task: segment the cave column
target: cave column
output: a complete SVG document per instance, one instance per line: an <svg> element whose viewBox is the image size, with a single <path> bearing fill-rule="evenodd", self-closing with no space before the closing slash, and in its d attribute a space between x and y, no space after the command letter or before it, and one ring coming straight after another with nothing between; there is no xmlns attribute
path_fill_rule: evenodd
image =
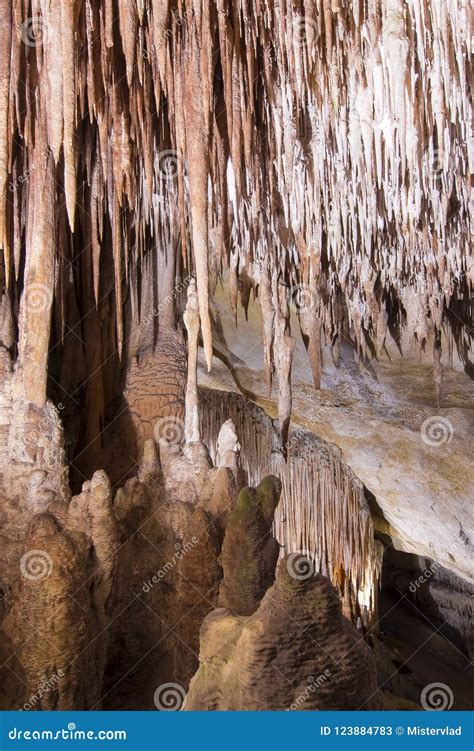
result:
<svg viewBox="0 0 474 751"><path fill-rule="evenodd" d="M45 131L41 128L33 155L32 178L30 185L32 208L28 220L26 247L25 281L20 306L19 329L19 376L24 394L28 395L28 400L41 408L45 406L46 400L48 357L52 308L54 292L55 262L54 164L52 155L44 144L42 137Z"/></svg>
<svg viewBox="0 0 474 751"><path fill-rule="evenodd" d="M197 291L195 282L193 278L188 287L188 299L186 309L183 318L188 334L188 370L185 403L185 437L186 443L196 443L201 441L200 433L199 420L197 384L197 367L198 341L200 326L199 304Z"/></svg>

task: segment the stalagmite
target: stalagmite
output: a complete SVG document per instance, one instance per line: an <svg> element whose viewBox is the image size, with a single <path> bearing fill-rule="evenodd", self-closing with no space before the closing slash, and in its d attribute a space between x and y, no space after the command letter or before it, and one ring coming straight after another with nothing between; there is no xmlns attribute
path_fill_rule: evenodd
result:
<svg viewBox="0 0 474 751"><path fill-rule="evenodd" d="M266 473L270 472L279 477L282 483L281 500L276 512L274 525L275 535L282 547L282 553L298 552L308 557L314 569L329 577L338 588L343 599L344 612L354 621L360 616L364 629L372 623L376 614L376 591L378 587L381 559L374 540L373 527L362 484L343 462L338 451L328 445L320 444L305 431L299 428L289 431L286 463L277 449L280 445L280 439L270 419L257 407L246 403L242 397L221 392L206 392L202 401L202 437L210 451L211 458L217 462L218 440L224 416L230 416L241 444L240 462L247 475L249 485L256 487Z"/></svg>
<svg viewBox="0 0 474 751"><path fill-rule="evenodd" d="M237 472L240 466L239 461L239 456L241 448L235 428L232 420L227 420L222 426L217 439L217 447L216 460L218 468L225 467Z"/></svg>
<svg viewBox="0 0 474 751"><path fill-rule="evenodd" d="M223 573L223 578L219 593L219 606L227 609L234 615L250 615L256 610L263 595L274 579L275 566L279 556L279 544L270 532L276 507L279 501L282 483L275 477L269 476L264 478L256 488L243 488L240 492L235 506L230 513L223 542L221 558Z"/></svg>
<svg viewBox="0 0 474 751"><path fill-rule="evenodd" d="M160 467L156 444L153 439L147 439L144 444L144 449L142 459L140 464L138 476L140 480L144 480L150 475L154 475L159 472Z"/></svg>
<svg viewBox="0 0 474 751"><path fill-rule="evenodd" d="M277 286L274 278L273 288L276 300L275 315L275 333L273 346L275 361L275 366L278 378L278 404L279 426L283 453L286 455L286 449L292 405L291 382L291 371L293 352L295 345L295 341L288 331L288 315L281 285Z"/></svg>
<svg viewBox="0 0 474 751"><path fill-rule="evenodd" d="M377 687L375 657L355 629L342 615L338 598L330 582L321 575L301 576L292 568L292 555L282 558L275 583L267 591L255 613L248 618L234 618L224 610L215 610L205 619L201 631L200 668L192 680L184 708L191 711L214 710L322 710L381 709L382 696Z"/></svg>
<svg viewBox="0 0 474 751"><path fill-rule="evenodd" d="M87 610L88 590L77 591L81 583L85 558L69 535L61 531L54 517L49 514L39 514L34 517L29 527L26 539L24 563L16 598L6 624L6 630L14 640L22 663L25 669L29 696L34 695L45 676L59 675L59 680L41 699L38 709L47 710L57 709L68 710L86 706L87 681L83 672L88 662L83 652L87 645L90 614ZM31 639L32 632L36 638Z"/></svg>
<svg viewBox="0 0 474 751"><path fill-rule="evenodd" d="M274 312L271 294L271 284L268 270L265 265L261 270L259 290L259 297L263 321L264 370L268 393L271 394L273 378L274 362L273 357L274 323Z"/></svg>
<svg viewBox="0 0 474 751"><path fill-rule="evenodd" d="M185 312L183 318L188 334L188 365L185 404L185 441L188 443L196 443L200 441L199 413L197 387L197 365L198 341L200 326L199 305L195 282L192 280L188 287L188 300Z"/></svg>

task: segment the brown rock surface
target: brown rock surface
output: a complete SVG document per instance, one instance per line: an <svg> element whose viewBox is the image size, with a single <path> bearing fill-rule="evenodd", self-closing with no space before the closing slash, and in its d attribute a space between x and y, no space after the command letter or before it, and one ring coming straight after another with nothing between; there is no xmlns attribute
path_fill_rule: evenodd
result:
<svg viewBox="0 0 474 751"><path fill-rule="evenodd" d="M291 577L288 556L281 561L275 583L269 589L255 613L248 618L231 616L225 609L217 609L207 617L201 630L200 668L192 680L185 704L185 710L260 710L309 709L326 710L381 709L381 698L377 690L375 661L370 649L343 614L337 594L328 580L319 575L299 580Z"/></svg>

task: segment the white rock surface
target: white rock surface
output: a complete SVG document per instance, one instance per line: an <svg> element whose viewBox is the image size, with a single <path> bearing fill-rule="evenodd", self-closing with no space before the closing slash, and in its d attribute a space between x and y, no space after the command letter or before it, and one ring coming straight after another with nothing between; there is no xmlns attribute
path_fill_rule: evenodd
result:
<svg viewBox="0 0 474 751"><path fill-rule="evenodd" d="M386 352L368 368L355 362L352 348L349 343L342 348L340 369L334 367L329 351L323 348L322 390L314 390L308 357L300 337L297 316L292 316L292 333L297 341L293 363L293 425L299 424L340 447L347 463L375 497L385 520L376 520L376 524L390 535L396 548L430 557L467 580L474 581L472 566L474 532L472 507L473 487L474 386L458 361L449 368L446 353L442 357L444 372L443 391L438 409L433 378L433 364L430 346L424 356L414 349L403 351L403 358L388 336L389 357ZM263 370L262 323L259 306L251 300L247 322L242 309L238 311L238 328L226 305L227 291L219 287L216 292L215 311L220 337L216 344L231 363L241 387L255 394L255 400L274 418L277 412L277 383L268 399ZM219 359L214 358L212 372L208 375L202 362L199 375L200 384L225 390L238 390L234 378Z"/></svg>

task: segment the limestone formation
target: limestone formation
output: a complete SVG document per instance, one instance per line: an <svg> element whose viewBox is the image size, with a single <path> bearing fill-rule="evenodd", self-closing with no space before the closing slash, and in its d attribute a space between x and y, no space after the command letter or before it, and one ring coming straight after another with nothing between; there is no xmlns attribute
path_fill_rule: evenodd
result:
<svg viewBox="0 0 474 751"><path fill-rule="evenodd" d="M464 709L472 631L469 625L473 538L466 478L471 462L473 360L470 159L470 8L466 0L367 0L363 2L243 0L0 0L0 610L2 706L29 709L154 709L158 687L173 682L187 689L201 652L201 665L191 685L188 707L274 709L379 707L378 683L393 701L415 703L422 680L456 682L457 705ZM442 574L413 597L407 553L439 564ZM288 560L301 562L308 578L287 578ZM309 641L297 629L298 618L308 627ZM400 583L404 605L391 602Z"/></svg>
<svg viewBox="0 0 474 751"><path fill-rule="evenodd" d="M200 441L200 431L198 406L197 377L198 338L200 329L199 306L198 297L194 281L192 281L188 288L188 302L184 313L183 318L188 334L188 374L186 390L185 415L185 441L188 443L196 443Z"/></svg>
<svg viewBox="0 0 474 751"><path fill-rule="evenodd" d="M227 467L236 472L239 468L239 455L241 447L232 420L227 420L222 426L217 439L217 455L216 459L218 468Z"/></svg>
<svg viewBox="0 0 474 751"><path fill-rule="evenodd" d="M191 518L179 552L177 595L177 610L179 618L177 629L178 644L176 646L176 673L183 685L187 687L198 666L198 659L200 642L199 637L201 625L206 615L216 606L219 592L219 584L222 577L222 570L218 562L221 545L218 534L213 524L212 519L203 509L197 508Z"/></svg>
<svg viewBox="0 0 474 751"><path fill-rule="evenodd" d="M310 557L316 570L325 574L339 590L344 606L344 611L355 623L360 617L365 628L376 618L376 592L378 585L381 554L374 541L373 525L363 486L342 461L339 453L327 444L318 443L307 431L300 429L289 432L288 457L284 462L280 450L280 437L271 420L263 411L254 405L250 405L240 396L205 390L203 398L203 438L210 447L211 457L217 457L217 442L224 415L230 415L242 444L241 463L248 476L248 484L257 485L269 470L281 479L282 486L281 501L275 513L275 532L283 553L300 553Z"/></svg>
<svg viewBox="0 0 474 751"><path fill-rule="evenodd" d="M279 375L281 429L285 433L291 399L288 377L294 337L282 301L312 310L299 316L317 386L319 381L318 338L322 335L337 355L344 336L353 342L361 358L373 356L402 325L422 349L429 335L444 329L469 368L471 259L469 254L467 164L469 9L463 0L443 3L393 0L359 6L308 3L280 8L268 2L193 4L193 11L176 0L160 4L120 0L114 13L88 2L74 10L70 2L61 12L37 2L30 9L3 3L0 103L0 245L3 257L1 330L13 331L18 353L18 384L37 407L45 406L47 378L77 416L76 394L85 368L94 376L82 395L94 414L85 415L83 435L100 445L101 422L124 389L120 364L128 362L125 397L138 431L144 426L136 457L160 416L183 415L185 352L175 312L183 309L182 281L194 273L207 367L213 357L209 307L217 278L225 269L231 276L233 310L239 294L247 309L250 290L262 297L267 384L275 367ZM62 367L58 349L78 366L74 375ZM160 385L151 388L153 373L160 374ZM60 57L61 71L50 72ZM72 376L78 387L67 389ZM93 459L86 442L81 448ZM35 109L21 105L35 100Z"/></svg>
<svg viewBox="0 0 474 751"><path fill-rule="evenodd" d="M25 679L26 677L21 664L15 654L15 649L13 641L2 631L0 634L0 658L1 662L0 675L0 711L4 711L13 710L24 705L27 699L27 685Z"/></svg>
<svg viewBox="0 0 474 751"><path fill-rule="evenodd" d="M29 527L20 564L12 608L5 622L5 628L10 638L14 641L18 657L26 676L28 697L34 695L43 681L58 676L58 680L40 700L37 709L59 709L92 708L97 687L97 678L101 683L101 676L90 672L94 662L87 650L93 630L93 615L89 601L89 590L82 587L85 576L84 565L85 560L69 535L61 531L58 524L50 514L44 513L34 517Z"/></svg>
<svg viewBox="0 0 474 751"><path fill-rule="evenodd" d="M375 660L368 646L341 612L340 602L334 589L326 578L318 574L304 578L294 578L290 556L286 556L280 563L276 581L269 589L255 613L247 618L233 616L223 609L217 609L207 617L201 630L200 668L192 680L185 704L185 710L332 710L381 709L381 698L377 689Z"/></svg>
<svg viewBox="0 0 474 751"><path fill-rule="evenodd" d="M263 479L257 488L244 488L240 491L235 508L231 511L227 524L221 556L224 577L220 589L219 604L235 615L251 615L256 609L263 595L274 579L274 572L279 553L278 541L272 536L271 531L275 510L280 498L281 482L275 477L270 476Z"/></svg>

